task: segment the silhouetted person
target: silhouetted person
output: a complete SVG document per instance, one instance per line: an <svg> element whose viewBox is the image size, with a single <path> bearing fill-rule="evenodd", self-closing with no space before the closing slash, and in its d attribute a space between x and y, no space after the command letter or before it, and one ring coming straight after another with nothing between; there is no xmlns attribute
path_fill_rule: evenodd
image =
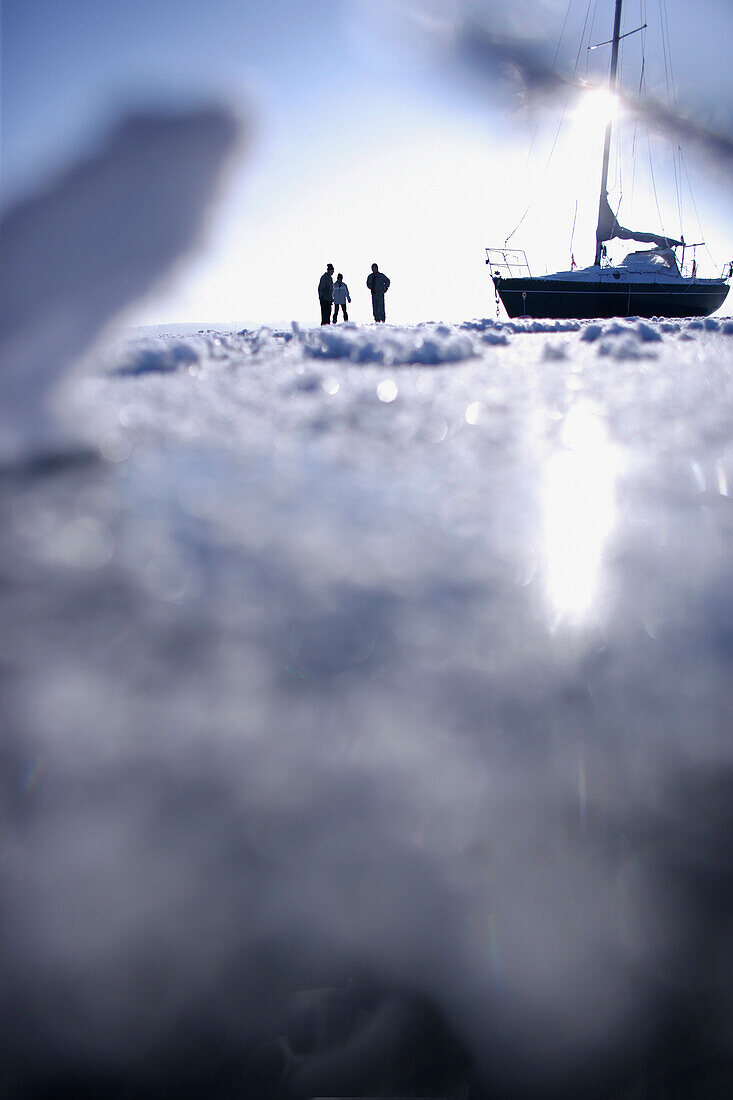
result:
<svg viewBox="0 0 733 1100"><path fill-rule="evenodd" d="M333 323L337 323L339 307L342 309L344 321L348 321L348 315L346 307L346 303L351 301L348 286L343 281L343 276L340 272L337 276L336 282L333 287L333 300L334 306Z"/></svg>
<svg viewBox="0 0 733 1100"><path fill-rule="evenodd" d="M372 263L372 272L367 278L366 283L372 294L372 304L374 320L377 322L385 322L385 312L384 295L390 285L390 281L388 277L379 271L377 263Z"/></svg>
<svg viewBox="0 0 733 1100"><path fill-rule="evenodd" d="M329 263L325 272L321 277L318 287L318 293L321 310L321 325L330 324L331 318L331 307L333 300L333 275L334 269L333 265Z"/></svg>

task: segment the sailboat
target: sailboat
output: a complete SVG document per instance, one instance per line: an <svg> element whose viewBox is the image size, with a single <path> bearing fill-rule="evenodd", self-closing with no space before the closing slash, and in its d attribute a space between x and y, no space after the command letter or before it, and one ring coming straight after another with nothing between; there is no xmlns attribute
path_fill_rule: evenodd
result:
<svg viewBox="0 0 733 1100"><path fill-rule="evenodd" d="M629 230L620 225L610 206L607 190L612 123L609 117L605 129L594 265L590 267L559 272L543 276L531 276L524 251L502 248L486 248L487 256L496 293L510 317L572 319L608 318L621 316L672 317L708 316L724 302L729 289L726 277L698 278L694 263L691 276L681 273L675 249L685 248L684 242L658 233ZM616 0L608 87L611 95L615 92L618 63L623 0ZM612 239L633 240L653 247L629 253L618 265L606 263L606 243Z"/></svg>

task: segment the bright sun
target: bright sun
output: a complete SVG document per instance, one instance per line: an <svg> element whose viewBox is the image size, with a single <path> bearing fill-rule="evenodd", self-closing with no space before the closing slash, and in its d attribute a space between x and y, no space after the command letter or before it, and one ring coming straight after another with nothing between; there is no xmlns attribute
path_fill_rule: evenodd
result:
<svg viewBox="0 0 733 1100"><path fill-rule="evenodd" d="M604 126L609 121L614 119L619 111L619 101L617 96L605 88L592 88L585 92L580 98L575 114L577 119L590 125L598 124Z"/></svg>

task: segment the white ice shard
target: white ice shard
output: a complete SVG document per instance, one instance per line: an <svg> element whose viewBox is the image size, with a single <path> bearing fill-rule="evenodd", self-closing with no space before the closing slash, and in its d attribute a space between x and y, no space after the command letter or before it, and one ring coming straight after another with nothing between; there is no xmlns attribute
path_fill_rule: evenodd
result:
<svg viewBox="0 0 733 1100"><path fill-rule="evenodd" d="M229 109L209 107L175 114L139 114L121 121L101 148L92 152L36 193L22 199L3 213L0 231L0 461L5 462L59 445L61 429L48 409L49 398L63 372L91 346L107 323L128 305L151 291L177 260L195 244L224 163L234 146L240 129Z"/></svg>

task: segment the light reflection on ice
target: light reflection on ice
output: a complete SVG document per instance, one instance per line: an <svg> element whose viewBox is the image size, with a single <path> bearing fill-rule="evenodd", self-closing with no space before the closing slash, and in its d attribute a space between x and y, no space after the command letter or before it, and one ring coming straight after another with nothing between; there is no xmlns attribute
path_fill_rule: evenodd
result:
<svg viewBox="0 0 733 1100"><path fill-rule="evenodd" d="M693 460L690 464L691 469L697 489L700 493L704 493L706 489L706 481L704 473L699 463Z"/></svg>
<svg viewBox="0 0 733 1100"><path fill-rule="evenodd" d="M377 396L380 401L386 403L390 403L394 401L398 394L398 388L395 382L390 379L386 379L379 382L377 386Z"/></svg>
<svg viewBox="0 0 733 1100"><path fill-rule="evenodd" d="M716 470L718 490L720 495L728 497L728 483L725 469L720 459L716 460Z"/></svg>
<svg viewBox="0 0 733 1100"><path fill-rule="evenodd" d="M543 487L544 549L546 560L546 589L556 620L578 623L589 615L597 594L604 548L615 522L615 482L618 471L618 456L605 424L589 404L583 403L573 407L567 415L561 433L561 447L547 462Z"/></svg>
<svg viewBox="0 0 733 1100"><path fill-rule="evenodd" d="M482 403L479 401L474 401L468 405L465 411L465 420L470 425L476 425L481 415L483 407Z"/></svg>

